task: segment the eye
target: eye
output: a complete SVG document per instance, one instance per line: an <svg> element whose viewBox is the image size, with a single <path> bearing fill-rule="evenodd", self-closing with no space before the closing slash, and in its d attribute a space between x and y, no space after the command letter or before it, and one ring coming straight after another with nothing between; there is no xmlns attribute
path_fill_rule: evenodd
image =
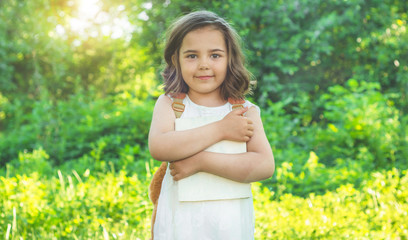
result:
<svg viewBox="0 0 408 240"><path fill-rule="evenodd" d="M218 54L212 54L211 57L214 58L219 58L222 56Z"/></svg>
<svg viewBox="0 0 408 240"><path fill-rule="evenodd" d="M195 54L189 54L191 55L187 55L186 58L195 59L197 58L197 55Z"/></svg>

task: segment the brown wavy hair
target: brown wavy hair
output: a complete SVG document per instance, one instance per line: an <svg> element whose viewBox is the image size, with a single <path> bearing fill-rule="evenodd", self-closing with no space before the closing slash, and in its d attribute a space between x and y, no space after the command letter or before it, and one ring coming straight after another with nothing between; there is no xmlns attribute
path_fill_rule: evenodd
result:
<svg viewBox="0 0 408 240"><path fill-rule="evenodd" d="M245 68L245 59L241 47L241 39L235 30L222 18L213 12L205 11L196 11L183 16L175 21L171 26L167 34L167 39L164 52L165 67L162 73L164 80L164 90L166 94L188 93L189 88L183 79L179 62L179 52L184 38L189 32L209 26L211 26L218 30L223 34L227 48L228 58L228 67L226 77L220 88L221 96L226 100L229 98L239 99L244 98L245 94L250 93L252 85L256 82L252 80L252 74Z"/></svg>

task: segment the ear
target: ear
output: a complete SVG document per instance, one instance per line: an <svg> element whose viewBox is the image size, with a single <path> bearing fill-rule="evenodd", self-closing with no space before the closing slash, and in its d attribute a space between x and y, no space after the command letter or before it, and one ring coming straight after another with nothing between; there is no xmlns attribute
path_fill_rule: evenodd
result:
<svg viewBox="0 0 408 240"><path fill-rule="evenodd" d="M176 60L177 62L176 55L177 54L173 54L172 58L171 56L172 63L175 67L176 65Z"/></svg>

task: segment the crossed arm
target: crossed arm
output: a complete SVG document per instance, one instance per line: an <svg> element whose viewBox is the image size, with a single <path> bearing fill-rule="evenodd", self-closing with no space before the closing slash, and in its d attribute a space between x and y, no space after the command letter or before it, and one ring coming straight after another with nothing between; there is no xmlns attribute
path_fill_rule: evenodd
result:
<svg viewBox="0 0 408 240"><path fill-rule="evenodd" d="M179 180L189 176L198 172L206 172L240 182L250 182L262 180L271 177L274 171L274 161L273 154L264 132L261 119L255 108L236 110L229 114L221 120L198 128L184 131L174 131L174 124L175 117L171 106L172 101L166 96L161 96L157 102L153 114L152 123L149 135L149 149L153 158L160 161L166 161L171 162L170 166L171 174L175 180ZM227 154L207 152L204 149L222 140L244 141L247 142L247 152L239 154ZM247 110L246 117L240 116Z"/></svg>

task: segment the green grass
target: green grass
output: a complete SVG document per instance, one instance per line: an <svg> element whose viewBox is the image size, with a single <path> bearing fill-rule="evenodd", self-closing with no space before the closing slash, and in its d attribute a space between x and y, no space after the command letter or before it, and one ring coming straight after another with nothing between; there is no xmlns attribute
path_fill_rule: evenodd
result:
<svg viewBox="0 0 408 240"><path fill-rule="evenodd" d="M148 198L148 187L150 176L150 165L146 164L147 175L140 176L122 171L117 172L95 173L89 171L81 172L72 171L63 173L59 170L49 177L34 173L5 177L0 177L0 234L3 239L148 239L150 234L150 219L152 206ZM254 204L256 215L256 227L255 238L259 240L274 239L408 239L408 178L407 171L394 170L373 173L358 190L350 184L343 185L334 191L329 191L322 195L309 194L307 198L285 193L280 196L260 183L253 183Z"/></svg>
<svg viewBox="0 0 408 240"><path fill-rule="evenodd" d="M70 174L63 174L59 170L57 175L50 178L43 178L35 173L7 178L1 177L0 182L1 204L2 214L0 218L0 232L4 233L4 239L63 239L146 239L150 225L149 218L152 208L147 195L147 183L140 181L137 175L128 176L122 171L118 173L93 174L88 171L80 174L74 171Z"/></svg>

